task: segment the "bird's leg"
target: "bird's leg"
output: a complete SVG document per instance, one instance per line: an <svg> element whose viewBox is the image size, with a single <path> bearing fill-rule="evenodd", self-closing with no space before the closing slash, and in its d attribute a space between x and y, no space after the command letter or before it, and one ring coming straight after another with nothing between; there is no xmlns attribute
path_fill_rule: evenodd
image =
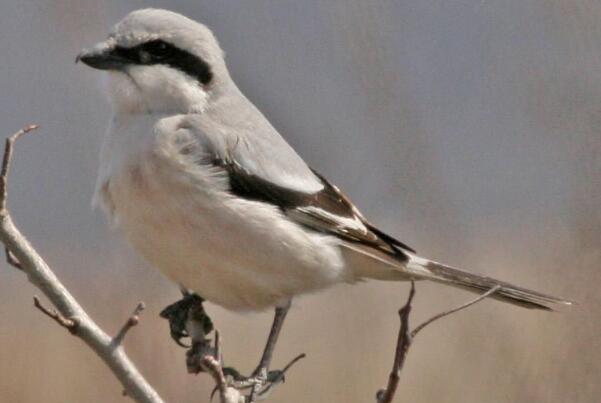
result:
<svg viewBox="0 0 601 403"><path fill-rule="evenodd" d="M277 341L290 306L290 300L284 306L276 308L273 322L260 362L250 377L244 377L239 372L232 368L224 368L224 373L232 377L234 381L233 384L239 389L250 389L250 393L247 397L247 402L254 402L260 398L265 398L272 388L284 380L284 376L286 371L299 360L306 355L302 354L295 358L281 370L269 370Z"/></svg>
<svg viewBox="0 0 601 403"><path fill-rule="evenodd" d="M204 372L201 362L202 357L210 355L221 362L221 356L211 344L211 340L207 336L213 329L212 321L206 313L203 306L204 299L198 295L182 288L183 298L166 307L159 315L168 320L172 338L181 346L188 348L186 355L186 364L190 373ZM306 355L302 354L295 358L281 370L269 370L276 344L290 306L290 300L284 306L276 308L273 323L259 364L250 377L244 376L233 367L222 367L223 374L230 378L229 385L239 390L251 390L246 397L246 402L251 403L266 397L273 387L284 381L284 377L287 370L298 361ZM180 341L184 338L188 338L192 341L189 347Z"/></svg>
<svg viewBox="0 0 601 403"><path fill-rule="evenodd" d="M270 366L277 341L284 322L290 307L292 301L287 301L286 305L282 307L276 307L273 323L259 364L253 373L253 376L266 376Z"/></svg>

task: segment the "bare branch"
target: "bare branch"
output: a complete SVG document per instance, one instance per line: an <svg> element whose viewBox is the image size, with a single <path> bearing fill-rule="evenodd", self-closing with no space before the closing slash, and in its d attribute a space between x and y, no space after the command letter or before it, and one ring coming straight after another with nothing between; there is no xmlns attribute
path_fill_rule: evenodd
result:
<svg viewBox="0 0 601 403"><path fill-rule="evenodd" d="M139 316L141 312L145 309L145 305L143 302L139 302L132 314L127 320L119 331L113 339L112 342L115 346L121 345L125 337L131 328L135 327L139 322Z"/></svg>
<svg viewBox="0 0 601 403"><path fill-rule="evenodd" d="M409 317L412 306L411 304L415 294L415 285L412 280L408 299L404 306L399 310L399 315L401 324L398 336L394 361L391 372L389 376L387 387L378 391L376 395L376 401L379 403L391 403L397 390L400 379L400 373L403 368L408 351L416 335L428 325L448 315L455 313L481 301L500 289L501 287L497 285L476 298L455 308L443 312L435 315L418 326L412 331L409 330Z"/></svg>
<svg viewBox="0 0 601 403"><path fill-rule="evenodd" d="M6 248L9 263L25 272L30 282L42 292L55 307L56 311L44 307L38 299L34 300L37 308L66 328L88 345L105 363L121 383L127 394L138 402L149 403L162 403L163 401L151 385L147 382L127 356L122 346L113 344L113 339L109 336L94 322L60 281L42 258L15 225L7 208L7 196L8 174L15 141L24 134L35 129L37 125L30 125L11 136L6 140L2 165L0 172L0 240Z"/></svg>
<svg viewBox="0 0 601 403"><path fill-rule="evenodd" d="M477 303L491 295L501 288L500 284L495 286L483 294L478 297L459 306L450 310L437 314L415 328L411 333L411 337L414 337L424 328L435 321L444 317L462 310L472 305Z"/></svg>
<svg viewBox="0 0 601 403"><path fill-rule="evenodd" d="M14 144L18 138L25 134L38 128L40 126L33 124L31 124L18 131L6 139L2 165L0 173L0 214L7 214L6 208L7 200L7 191L8 175L13 152Z"/></svg>
<svg viewBox="0 0 601 403"><path fill-rule="evenodd" d="M209 373L215 381L215 387L210 396L211 402L215 393L218 393L220 398L220 403L237 403L244 402L244 396L236 389L228 384L225 374L224 374L220 350L221 352L220 336L219 331L215 329L215 337L213 349L214 355L207 354L200 358L199 365L202 367L203 371Z"/></svg>
<svg viewBox="0 0 601 403"><path fill-rule="evenodd" d="M220 402L223 403L236 403L243 402L244 398L238 390L229 386L226 379L220 362L210 355L206 355L201 360L201 364L204 370L212 376L216 385L211 397L212 398L215 392L219 392Z"/></svg>
<svg viewBox="0 0 601 403"><path fill-rule="evenodd" d="M394 360L392 369L389 375L388 383L386 389L378 391L376 398L378 403L391 403L396 392L400 378L400 372L403 367L408 350L412 342L412 337L409 328L409 317L412 307L412 303L415 293L415 286L414 281L412 281L408 298L404 306L398 312L401 324L398 336Z"/></svg>

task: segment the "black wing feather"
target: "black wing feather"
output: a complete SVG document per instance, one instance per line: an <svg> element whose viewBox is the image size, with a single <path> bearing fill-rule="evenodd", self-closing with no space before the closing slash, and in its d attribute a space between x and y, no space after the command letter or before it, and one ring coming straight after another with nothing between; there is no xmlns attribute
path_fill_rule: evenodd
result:
<svg viewBox="0 0 601 403"><path fill-rule="evenodd" d="M416 252L411 248L379 230L367 221L346 195L319 174L313 171L323 184L323 189L314 193L306 193L284 187L251 173L234 160L215 159L214 164L224 169L228 173L231 192L239 197L271 204L277 206L287 215L314 230L338 236L346 241L357 242L371 246L402 260L407 260L406 252ZM357 221L358 226L346 226L342 220L337 219L348 219Z"/></svg>

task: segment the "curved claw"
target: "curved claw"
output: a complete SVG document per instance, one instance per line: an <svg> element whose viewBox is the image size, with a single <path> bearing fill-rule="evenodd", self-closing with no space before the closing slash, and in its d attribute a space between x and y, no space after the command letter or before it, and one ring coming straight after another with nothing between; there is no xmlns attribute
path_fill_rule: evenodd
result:
<svg viewBox="0 0 601 403"><path fill-rule="evenodd" d="M270 382L274 383L285 382L285 376L286 372L300 360L306 357L306 353L301 353L290 361L282 370L276 370L268 372L267 378Z"/></svg>
<svg viewBox="0 0 601 403"><path fill-rule="evenodd" d="M276 386L280 383L285 383L285 375L288 370L300 360L306 357L306 353L302 353L293 359L281 370L277 370L269 371L267 375L266 385L268 385L257 394L265 399L275 386Z"/></svg>
<svg viewBox="0 0 601 403"><path fill-rule="evenodd" d="M282 370L271 370L267 375L267 377L266 382L276 384L281 382L284 383L285 381L285 372Z"/></svg>

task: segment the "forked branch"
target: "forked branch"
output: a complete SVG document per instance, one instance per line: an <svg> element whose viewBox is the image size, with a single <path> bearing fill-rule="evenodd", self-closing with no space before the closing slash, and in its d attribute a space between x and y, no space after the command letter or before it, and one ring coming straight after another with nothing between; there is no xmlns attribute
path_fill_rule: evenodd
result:
<svg viewBox="0 0 601 403"><path fill-rule="evenodd" d="M37 125L29 125L6 139L0 174L0 240L5 246L7 263L23 271L34 286L39 289L55 308L46 308L38 298L34 296L34 304L41 311L88 345L105 363L122 384L126 394L139 402L150 403L159 403L163 402L158 394L139 372L126 354L121 344L128 330L137 323L138 309L126 323L116 337L112 338L94 322L60 281L42 258L15 225L7 207L8 177L15 142L21 136L37 128Z"/></svg>
<svg viewBox="0 0 601 403"><path fill-rule="evenodd" d="M409 319L412 307L412 302L415 295L415 285L412 280L409 295L407 301L399 311L400 323L400 328L397 340L395 355L393 365L391 370L386 388L378 391L376 395L376 399L377 403L391 403L397 390L400 378L400 374L410 347L416 335L427 326L439 319L464 309L483 300L499 290L500 286L496 286L474 299L457 307L435 315L418 326L412 331L410 330Z"/></svg>

